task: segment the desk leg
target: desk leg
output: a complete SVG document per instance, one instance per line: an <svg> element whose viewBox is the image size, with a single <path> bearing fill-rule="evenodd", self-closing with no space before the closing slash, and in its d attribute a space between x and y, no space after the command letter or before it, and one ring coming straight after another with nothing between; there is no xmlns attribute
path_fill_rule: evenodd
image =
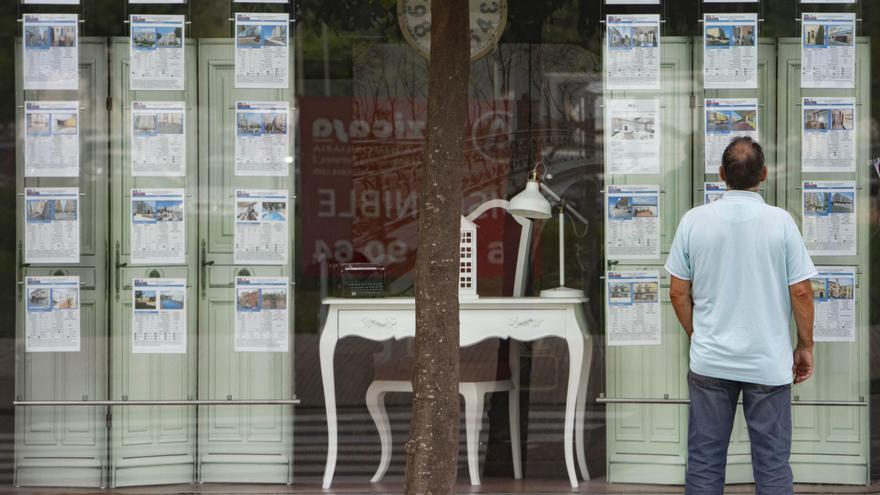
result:
<svg viewBox="0 0 880 495"><path fill-rule="evenodd" d="M565 412L564 438L565 446L565 460L571 486L577 489L578 483L574 459L574 434L575 412L578 400L578 392L583 364L584 338L576 322L572 322L568 325L566 338L569 352L569 372Z"/></svg>
<svg viewBox="0 0 880 495"><path fill-rule="evenodd" d="M585 335L584 340L583 358L578 391L576 411L575 435L578 464L581 474L583 480L588 481L590 478L586 462L586 457L584 445L584 435L585 407L587 390L591 368L592 352L591 338Z"/></svg>
<svg viewBox="0 0 880 495"><path fill-rule="evenodd" d="M327 421L328 441L328 451L322 487L326 490L330 487L336 466L338 442L337 431L337 415L335 397L334 368L334 354L338 336L336 311L330 310L320 338L320 360Z"/></svg>

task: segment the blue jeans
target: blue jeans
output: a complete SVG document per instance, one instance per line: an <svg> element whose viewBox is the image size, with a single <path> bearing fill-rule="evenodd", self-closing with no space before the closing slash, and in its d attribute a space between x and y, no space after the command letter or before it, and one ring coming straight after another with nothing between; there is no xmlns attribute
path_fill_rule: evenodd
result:
<svg viewBox="0 0 880 495"><path fill-rule="evenodd" d="M749 432L753 472L756 485L756 495L784 495L793 493L793 479L789 462L792 435L790 385L768 386L708 377L688 371L688 380L690 398L688 432L688 459L685 495L722 495L724 490L727 453L739 396L742 390L744 412Z"/></svg>

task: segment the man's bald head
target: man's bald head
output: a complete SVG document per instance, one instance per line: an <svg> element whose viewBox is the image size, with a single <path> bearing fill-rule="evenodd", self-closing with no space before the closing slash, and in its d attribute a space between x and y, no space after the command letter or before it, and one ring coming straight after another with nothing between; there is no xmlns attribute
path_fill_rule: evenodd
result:
<svg viewBox="0 0 880 495"><path fill-rule="evenodd" d="M738 137L733 139L724 152L722 158L722 176L730 190L747 190L757 187L766 177L764 155L761 145L748 137Z"/></svg>

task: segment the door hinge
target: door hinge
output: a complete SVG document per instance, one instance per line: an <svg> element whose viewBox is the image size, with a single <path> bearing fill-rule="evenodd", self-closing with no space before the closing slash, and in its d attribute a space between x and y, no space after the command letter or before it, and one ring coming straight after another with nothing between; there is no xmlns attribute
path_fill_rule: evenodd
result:
<svg viewBox="0 0 880 495"><path fill-rule="evenodd" d="M111 111L112 109L112 98L111 96L107 96L106 101L106 109L107 111Z"/></svg>

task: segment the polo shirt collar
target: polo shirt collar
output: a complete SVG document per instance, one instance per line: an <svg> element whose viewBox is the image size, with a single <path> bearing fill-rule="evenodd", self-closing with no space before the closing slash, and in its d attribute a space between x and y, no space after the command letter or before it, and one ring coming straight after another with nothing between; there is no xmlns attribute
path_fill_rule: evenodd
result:
<svg viewBox="0 0 880 495"><path fill-rule="evenodd" d="M748 191L742 190L729 190L724 193L723 198L724 199L747 200L761 202L763 203L764 201L763 197L759 194L755 192Z"/></svg>

